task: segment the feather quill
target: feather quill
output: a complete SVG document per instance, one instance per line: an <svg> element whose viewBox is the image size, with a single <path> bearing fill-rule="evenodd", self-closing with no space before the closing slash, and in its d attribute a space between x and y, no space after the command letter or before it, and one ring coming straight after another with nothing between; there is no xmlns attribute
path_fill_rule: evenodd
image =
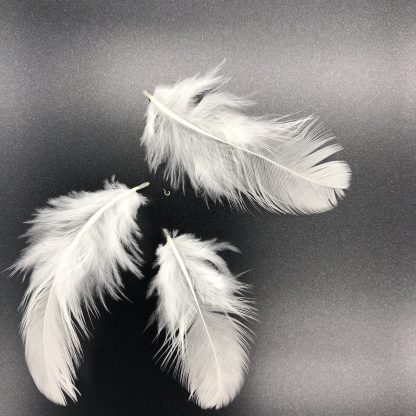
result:
<svg viewBox="0 0 416 416"><path fill-rule="evenodd" d="M157 293L158 301L154 318L158 323L159 333L163 331L167 334L161 350L162 367L173 366L178 379L189 392L191 398L202 408L220 408L232 401L241 389L248 366L249 360L247 355L251 333L240 320L253 318L255 313L253 306L242 294L247 287L231 274L225 262L217 253L223 250L239 251L229 243L219 243L215 240L202 241L189 234L178 235L174 232L172 238L167 231L163 230L167 239L167 244L158 246L157 255L158 272L150 285L148 295Z"/></svg>
<svg viewBox="0 0 416 416"><path fill-rule="evenodd" d="M224 91L224 85L228 80L221 76L218 67L204 76L196 76L182 80L171 86L157 86L153 94L143 91L149 102L146 114L146 126L141 140L146 149L148 162L151 169L155 172L160 164L165 163L165 176L174 188L183 187L186 174L195 191L215 201L227 200L231 205L245 208L245 198L255 205L273 212L309 214L326 211L333 208L349 186L351 173L348 164L342 161L324 161L341 149L317 124L313 116L297 120L245 116L241 111L252 102Z"/></svg>
<svg viewBox="0 0 416 416"><path fill-rule="evenodd" d="M12 274L19 272L26 274L31 272L30 283L22 303L24 311L21 328L28 368L39 390L50 400L61 405L66 405L67 396L76 402L79 393L74 384L77 369L82 357L80 336L89 336L83 312L94 315L98 315L97 302L104 302L105 293L116 299L121 295L122 283L119 269L128 270L140 278L140 252L135 237L140 235L135 219L137 209L146 203L146 198L135 192L148 185L148 182L131 189L114 180L105 184L104 189L94 192L74 192L48 201L48 206L37 211L34 218L30 221L31 227L26 234L28 238L28 246L14 265Z"/></svg>

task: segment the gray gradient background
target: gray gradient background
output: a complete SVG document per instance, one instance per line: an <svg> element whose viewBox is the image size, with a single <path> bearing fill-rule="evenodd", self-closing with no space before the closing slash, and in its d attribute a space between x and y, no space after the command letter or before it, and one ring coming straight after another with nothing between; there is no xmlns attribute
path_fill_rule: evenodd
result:
<svg viewBox="0 0 416 416"><path fill-rule="evenodd" d="M0 269L12 264L24 244L15 238L26 230L22 222L49 198L74 190L94 190L113 173L130 186L149 179L152 184L145 193L153 202L138 215L145 237L142 245L147 263L144 281L125 275L126 290L133 303L109 303L110 312L94 323L94 338L85 344L85 360L79 372L79 385L83 394L78 403L62 408L49 403L35 388L26 366L18 328L21 315L17 309L27 283L2 275L0 282L0 416L97 415L209 415L188 401L186 392L151 360L161 341L153 341L154 329L142 333L155 303L144 299L156 246L162 239L160 227L178 228L205 238L217 237L238 244L243 254L226 256L234 272L252 269L242 279L254 285L253 293L258 303L260 322L253 325L257 335L246 385L233 403L216 415L416 415L416 362L415 197L416 9L414 2L368 1L263 2L251 1L151 2L0 2ZM190 190L165 197L161 188L169 188L160 175L149 175L139 143L146 101L140 92L214 66L225 58L224 72L232 77L230 91L245 95L255 92L259 105L251 110L253 114L275 113L319 116L346 149L341 154L352 166L353 182L346 198L335 211L319 215L298 217L268 214L239 214L226 207L205 206Z"/></svg>

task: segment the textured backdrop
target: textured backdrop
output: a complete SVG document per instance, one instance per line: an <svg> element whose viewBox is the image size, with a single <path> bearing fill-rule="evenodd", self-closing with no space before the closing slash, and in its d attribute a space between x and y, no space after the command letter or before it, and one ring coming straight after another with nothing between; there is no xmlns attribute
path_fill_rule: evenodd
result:
<svg viewBox="0 0 416 416"><path fill-rule="evenodd" d="M176 228L206 238L216 237L235 243L243 253L226 255L234 273L250 270L242 279L252 285L259 310L259 322L253 325L257 335L246 385L233 403L215 415L263 416L316 415L416 415L416 367L415 194L416 6L413 1L248 1L72 1L17 1L0 3L0 269L10 266L23 246L24 221L49 198L75 190L94 190L113 174L130 186L149 180L152 186L145 191L152 203L138 214L144 237L141 244L147 262L144 281L125 274L126 290L131 302L109 302L109 311L94 323L93 340L84 343L85 359L79 371L80 401L65 408L53 405L38 392L27 369L18 328L21 317L18 306L28 282L2 274L0 281L0 412L1 416L108 415L206 415L215 413L201 410L187 400L187 394L168 374L161 372L151 357L162 341L154 340L155 329L144 330L155 301L144 299L156 247L162 240L161 227ZM353 182L345 200L332 212L311 216L281 216L263 212L239 214L224 206L207 206L190 191L165 196L162 188L169 189L161 174L149 175L139 141L144 125L145 100L141 91L214 67L225 58L224 73L233 77L228 89L243 96L254 92L259 105L251 109L252 114L315 115L335 134L353 171Z"/></svg>

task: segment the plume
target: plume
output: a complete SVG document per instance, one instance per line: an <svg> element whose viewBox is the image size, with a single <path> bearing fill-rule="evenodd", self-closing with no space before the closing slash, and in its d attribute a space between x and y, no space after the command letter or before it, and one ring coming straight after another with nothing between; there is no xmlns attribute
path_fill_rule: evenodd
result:
<svg viewBox="0 0 416 416"><path fill-rule="evenodd" d="M318 125L312 116L300 119L252 117L241 113L252 102L224 91L224 85L228 80L221 76L219 67L207 74L182 80L171 86L156 86L153 95L143 91L149 102L146 114L146 125L141 141L146 149L148 164L153 172L160 164L165 163L165 178L170 181L173 188L184 187L185 175L189 178L190 183L196 192L215 201L228 200L230 205L245 209L246 201L273 212L309 214L326 211L333 208L349 186L351 173L348 165L344 161L325 160L341 149Z"/></svg>
<svg viewBox="0 0 416 416"><path fill-rule="evenodd" d="M49 200L47 207L37 210L26 234L28 245L12 268L13 272L30 273L30 283L22 303L24 311L21 328L28 368L39 390L50 400L61 405L66 405L67 396L76 402L79 393L74 384L76 370L82 357L80 336L89 336L84 312L95 317L98 313L97 302L104 303L105 294L117 299L121 295L122 283L119 269L130 271L140 278L140 252L135 237L140 235L135 219L137 209L146 203L146 199L135 191L148 186L148 182L131 189L114 180L105 182L104 189L93 192L75 192Z"/></svg>
<svg viewBox="0 0 416 416"><path fill-rule="evenodd" d="M255 311L250 301L242 296L247 287L237 280L230 272L225 262L217 253L222 250L239 251L229 243L220 243L215 240L201 241L191 234L178 235L174 232L172 238L167 231L163 229L168 243L157 248L157 264L160 269L150 285L148 295L158 294L158 302L153 319L157 320L159 334L164 330L166 338L158 355L163 368L174 368L174 373L182 384L190 392L190 397L202 408L220 408L227 405L238 393L242 386L249 361L247 353L252 334L240 320L254 318Z"/></svg>

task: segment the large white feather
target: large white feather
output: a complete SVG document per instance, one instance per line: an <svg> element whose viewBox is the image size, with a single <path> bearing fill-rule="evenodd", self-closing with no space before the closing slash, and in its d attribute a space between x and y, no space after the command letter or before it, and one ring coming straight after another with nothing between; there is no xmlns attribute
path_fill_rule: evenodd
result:
<svg viewBox="0 0 416 416"><path fill-rule="evenodd" d="M175 189L183 184L186 173L193 188L199 193L214 200L226 199L233 205L244 207L244 197L253 203L273 212L304 213L315 213L329 210L333 208L349 186L351 173L348 165L341 161L323 161L342 148L332 142L332 138L318 127L313 116L294 121L247 116L240 111L251 102L224 91L223 86L227 80L219 74L219 67L204 76L196 76L178 82L172 86L158 86L152 95L144 91L145 96L150 100L146 115L147 122L141 141L146 146L148 164L154 172L161 163L166 163L165 175Z"/></svg>
<svg viewBox="0 0 416 416"><path fill-rule="evenodd" d="M231 274L225 262L216 252L227 249L237 251L234 247L227 243L219 243L214 240L202 241L189 234L177 236L175 232L172 237L164 230L167 240L166 245L158 247L157 254L158 273L150 284L149 295L157 291L158 303L154 317L158 323L159 332L165 331L166 337L162 350L162 368L173 364L176 376L190 393L191 398L202 408L220 408L232 401L242 387L249 360L247 355L250 333L240 318L253 318L254 310L250 302L241 295L246 287Z"/></svg>
<svg viewBox="0 0 416 416"><path fill-rule="evenodd" d="M22 303L24 311L21 327L27 363L31 374L39 390L50 400L61 405L66 405L66 395L76 402L78 392L74 384L76 370L82 357L80 335L88 335L84 312L95 315L98 311L96 301L104 302L105 293L116 299L121 293L122 284L119 269L130 271L140 278L140 252L135 239L140 234L135 219L137 208L146 203L146 199L135 191L148 185L148 183L129 189L123 184L114 181L105 183L105 189L94 192L74 192L48 201L48 206L37 211L28 231L29 244L13 267L13 273L20 272L27 273L31 271L30 283Z"/></svg>

